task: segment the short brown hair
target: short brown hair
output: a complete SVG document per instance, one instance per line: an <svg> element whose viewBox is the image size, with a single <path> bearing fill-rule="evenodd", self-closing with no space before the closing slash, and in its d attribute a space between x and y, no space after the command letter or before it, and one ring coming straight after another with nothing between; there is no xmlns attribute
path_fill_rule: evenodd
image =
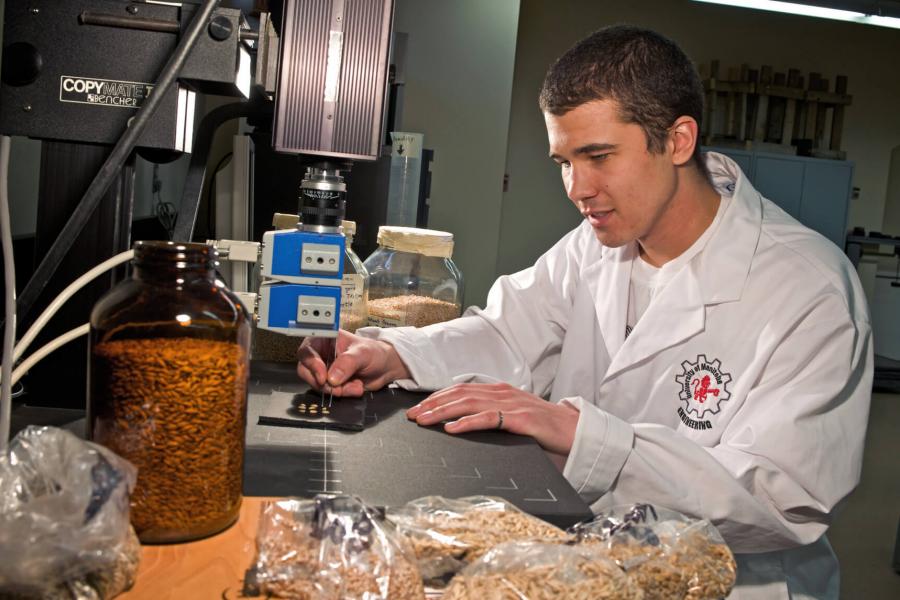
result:
<svg viewBox="0 0 900 600"><path fill-rule="evenodd" d="M539 99L541 111L559 116L589 101L610 99L617 103L622 121L639 125L646 133L648 151L655 153L663 152L670 127L679 116L691 116L700 126L703 112L703 89L698 73L692 62L675 42L653 31L626 25L615 25L598 30L572 47L551 66L544 80ZM698 140L693 157L701 172L705 172Z"/></svg>

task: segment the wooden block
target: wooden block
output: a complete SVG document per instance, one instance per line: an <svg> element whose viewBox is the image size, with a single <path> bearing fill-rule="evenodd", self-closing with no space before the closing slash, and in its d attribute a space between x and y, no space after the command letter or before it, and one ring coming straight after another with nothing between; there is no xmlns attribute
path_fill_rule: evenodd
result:
<svg viewBox="0 0 900 600"><path fill-rule="evenodd" d="M764 141L767 128L768 119L769 97L762 94L758 96L753 128L753 140L760 142Z"/></svg>
<svg viewBox="0 0 900 600"><path fill-rule="evenodd" d="M847 94L848 79L846 75L839 75L836 77L835 88L835 93L840 94Z"/></svg>
<svg viewBox="0 0 900 600"><path fill-rule="evenodd" d="M781 138L781 144L790 144L793 138L794 126L797 107L797 99L787 99L786 102Z"/></svg>
<svg viewBox="0 0 900 600"><path fill-rule="evenodd" d="M829 146L829 149L833 151L840 151L840 148L842 140L842 134L844 119L844 106L839 105L834 107L834 114L832 124L831 138Z"/></svg>
<svg viewBox="0 0 900 600"><path fill-rule="evenodd" d="M737 130L735 133L737 140L746 140L748 101L748 94L742 92L739 96L739 105L737 113Z"/></svg>
<svg viewBox="0 0 900 600"><path fill-rule="evenodd" d="M787 83L787 87L798 88L802 88L802 77L799 70L792 68L788 70Z"/></svg>
<svg viewBox="0 0 900 600"><path fill-rule="evenodd" d="M772 67L768 65L764 65L761 70L760 73L759 83L764 84L771 84L773 80L773 74Z"/></svg>
<svg viewBox="0 0 900 600"><path fill-rule="evenodd" d="M770 97L767 123L765 136L763 140L768 142L781 143L782 137L783 125L786 109L786 101L784 98Z"/></svg>
<svg viewBox="0 0 900 600"><path fill-rule="evenodd" d="M850 95L836 93L832 93L825 91L818 91L813 90L805 92L805 98L808 100L834 105L848 105L852 104L852 96Z"/></svg>
<svg viewBox="0 0 900 600"><path fill-rule="evenodd" d="M737 103L736 94L730 91L727 95L727 108L725 128L725 133L728 137L735 135L736 123L735 124L737 110L736 105Z"/></svg>
<svg viewBox="0 0 900 600"><path fill-rule="evenodd" d="M804 98L808 92L798 88L794 88L782 85L769 84L765 85L760 84L760 92L774 97L800 99Z"/></svg>
<svg viewBox="0 0 900 600"><path fill-rule="evenodd" d="M815 125L815 134L813 138L813 148L824 148L824 136L827 106L820 103L817 105Z"/></svg>
<svg viewBox="0 0 900 600"><path fill-rule="evenodd" d="M816 118L818 111L818 102L814 100L806 101L806 117L804 125L804 132L803 137L810 140L815 140L815 128Z"/></svg>

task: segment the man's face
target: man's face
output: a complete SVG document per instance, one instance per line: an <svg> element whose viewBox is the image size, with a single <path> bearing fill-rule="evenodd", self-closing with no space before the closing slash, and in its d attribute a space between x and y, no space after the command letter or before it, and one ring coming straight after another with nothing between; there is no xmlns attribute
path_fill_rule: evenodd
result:
<svg viewBox="0 0 900 600"><path fill-rule="evenodd" d="M582 105L561 116L545 113L551 158L560 166L567 195L590 223L598 240L606 246L617 247L635 240L646 240L665 235L666 228L660 225L676 189L676 172L668 143L665 151L657 154L650 153L644 132L639 125L621 122L615 100L596 100Z"/></svg>

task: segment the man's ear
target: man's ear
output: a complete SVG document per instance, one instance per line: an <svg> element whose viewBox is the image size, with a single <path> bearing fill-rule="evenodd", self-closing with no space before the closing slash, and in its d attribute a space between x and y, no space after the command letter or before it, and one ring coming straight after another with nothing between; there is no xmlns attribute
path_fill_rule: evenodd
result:
<svg viewBox="0 0 900 600"><path fill-rule="evenodd" d="M693 155L695 147L699 142L699 129L697 121L693 118L689 116L682 116L677 118L669 130L669 138L668 142L672 156L673 165L680 166L690 161Z"/></svg>

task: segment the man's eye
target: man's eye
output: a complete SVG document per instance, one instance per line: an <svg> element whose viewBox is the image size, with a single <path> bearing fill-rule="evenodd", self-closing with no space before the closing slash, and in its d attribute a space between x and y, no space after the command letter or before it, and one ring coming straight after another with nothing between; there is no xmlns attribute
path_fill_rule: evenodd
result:
<svg viewBox="0 0 900 600"><path fill-rule="evenodd" d="M590 159L593 161L602 161L606 159L609 155L608 153L603 153L605 154L600 154L590 155Z"/></svg>

